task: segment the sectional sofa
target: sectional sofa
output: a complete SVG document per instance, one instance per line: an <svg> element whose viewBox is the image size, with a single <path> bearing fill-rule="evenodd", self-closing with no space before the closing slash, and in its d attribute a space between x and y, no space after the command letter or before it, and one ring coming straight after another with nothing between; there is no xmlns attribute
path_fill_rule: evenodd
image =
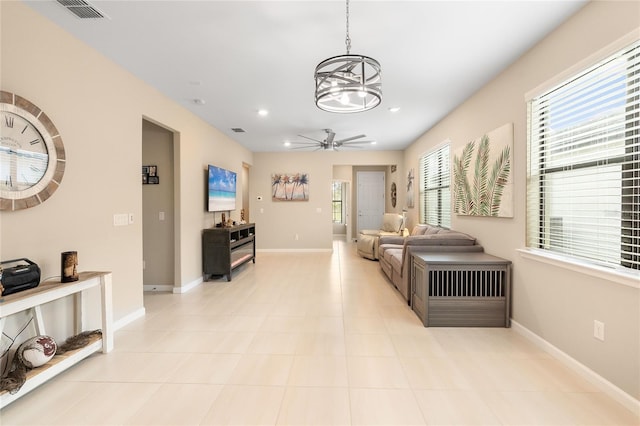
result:
<svg viewBox="0 0 640 426"><path fill-rule="evenodd" d="M426 224L415 225L409 236L380 236L378 259L382 270L387 277L394 285L408 302L410 301L410 271L411 253L420 252L483 252L483 247L477 243L475 238L464 233Z"/></svg>

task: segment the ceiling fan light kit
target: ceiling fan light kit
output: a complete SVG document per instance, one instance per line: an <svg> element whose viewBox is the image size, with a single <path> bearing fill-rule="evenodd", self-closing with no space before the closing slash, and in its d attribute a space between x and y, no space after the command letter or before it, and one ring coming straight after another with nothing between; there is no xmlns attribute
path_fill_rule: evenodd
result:
<svg viewBox="0 0 640 426"><path fill-rule="evenodd" d="M346 0L346 42L347 54L329 58L319 63L315 70L315 103L321 110L337 113L350 113L366 111L378 106L382 102L381 79L381 67L378 61L368 56L350 54L351 42L349 35L349 0Z"/></svg>

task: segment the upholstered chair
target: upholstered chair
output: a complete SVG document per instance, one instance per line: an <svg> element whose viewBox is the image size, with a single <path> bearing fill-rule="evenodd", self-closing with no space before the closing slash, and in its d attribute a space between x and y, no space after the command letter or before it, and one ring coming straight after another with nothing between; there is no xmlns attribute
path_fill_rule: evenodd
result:
<svg viewBox="0 0 640 426"><path fill-rule="evenodd" d="M404 218L402 214L390 213L385 213L383 216L383 222L380 229L370 230L361 230L358 237L357 244L357 251L360 256L373 260L378 260L379 238L383 235L403 235L404 231Z"/></svg>

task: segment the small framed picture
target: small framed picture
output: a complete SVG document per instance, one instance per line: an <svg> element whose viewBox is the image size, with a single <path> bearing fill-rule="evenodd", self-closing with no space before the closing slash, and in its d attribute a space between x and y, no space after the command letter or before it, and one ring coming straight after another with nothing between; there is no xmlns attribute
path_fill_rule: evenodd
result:
<svg viewBox="0 0 640 426"><path fill-rule="evenodd" d="M149 165L148 168L149 177L157 176L157 166L153 165Z"/></svg>
<svg viewBox="0 0 640 426"><path fill-rule="evenodd" d="M147 184L148 182L148 173L143 173L142 176L142 184Z"/></svg>
<svg viewBox="0 0 640 426"><path fill-rule="evenodd" d="M149 170L149 166L142 166L142 173L143 175L147 174L148 176Z"/></svg>
<svg viewBox="0 0 640 426"><path fill-rule="evenodd" d="M159 184L159 177L157 176L153 176L150 174L148 178L148 184Z"/></svg>

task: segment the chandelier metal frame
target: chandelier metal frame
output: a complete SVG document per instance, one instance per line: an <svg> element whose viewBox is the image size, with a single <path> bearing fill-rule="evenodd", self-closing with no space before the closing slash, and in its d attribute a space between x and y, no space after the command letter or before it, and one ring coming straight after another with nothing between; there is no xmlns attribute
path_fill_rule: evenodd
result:
<svg viewBox="0 0 640 426"><path fill-rule="evenodd" d="M381 79L381 67L378 61L370 57L350 53L351 41L349 34L349 0L346 0L346 37L345 41L347 54L329 58L319 63L315 70L315 104L321 109L329 112L340 113L350 113L366 111L378 106L382 102Z"/></svg>

